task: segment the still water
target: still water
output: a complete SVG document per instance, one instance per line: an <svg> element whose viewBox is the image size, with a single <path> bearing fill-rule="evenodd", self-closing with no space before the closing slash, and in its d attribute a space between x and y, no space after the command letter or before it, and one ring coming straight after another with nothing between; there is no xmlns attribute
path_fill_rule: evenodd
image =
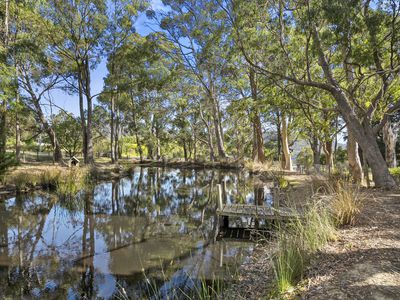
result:
<svg viewBox="0 0 400 300"><path fill-rule="evenodd" d="M216 202L216 184L224 182L224 195L227 202L238 203L271 202L270 190L246 173L217 170L199 170L152 168L136 168L130 176L116 181L104 182L86 189L71 197L59 197L56 193L44 192L23 195L0 201L0 298L55 299L89 299L93 298L108 299L176 298L193 293L202 283L219 280L231 281L238 265L250 255L253 245L249 242L226 240L215 241L217 231Z"/></svg>

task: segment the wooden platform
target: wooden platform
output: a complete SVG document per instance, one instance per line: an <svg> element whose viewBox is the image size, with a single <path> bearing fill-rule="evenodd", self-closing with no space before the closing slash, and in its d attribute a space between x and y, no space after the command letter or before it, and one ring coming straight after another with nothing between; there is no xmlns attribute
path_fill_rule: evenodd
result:
<svg viewBox="0 0 400 300"><path fill-rule="evenodd" d="M255 205L243 204L224 204L217 209L217 214L221 216L232 217L245 217L257 219L272 220L286 220L294 218L300 217L299 213L289 208L284 208L282 207L277 209L272 207Z"/></svg>

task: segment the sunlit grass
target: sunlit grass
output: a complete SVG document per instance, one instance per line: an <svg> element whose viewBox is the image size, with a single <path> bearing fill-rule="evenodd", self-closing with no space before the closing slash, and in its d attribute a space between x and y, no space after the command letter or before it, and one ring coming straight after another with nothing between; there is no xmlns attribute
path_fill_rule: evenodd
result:
<svg viewBox="0 0 400 300"><path fill-rule="evenodd" d="M348 225L354 225L358 216L360 213L365 203L366 195L360 191L359 187L347 185L349 184L339 183L333 190L331 197L331 207L335 222L337 226Z"/></svg>

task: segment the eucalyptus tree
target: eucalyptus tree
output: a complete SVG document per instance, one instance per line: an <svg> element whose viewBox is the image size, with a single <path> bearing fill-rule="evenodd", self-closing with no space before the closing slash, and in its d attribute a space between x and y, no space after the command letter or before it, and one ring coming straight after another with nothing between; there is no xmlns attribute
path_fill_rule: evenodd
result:
<svg viewBox="0 0 400 300"><path fill-rule="evenodd" d="M109 19L106 37L104 43L104 48L107 54L107 66L109 73L106 79L107 91L108 95L103 94L103 100L108 100L110 108L110 126L111 130L110 135L110 149L112 163L118 161L118 156L117 152L119 140L118 135L120 121L117 100L119 97L119 92L116 88L118 81L119 72L116 68L116 53L120 47L124 46L124 43L133 41L128 38L135 33L135 29L134 24L138 18L138 13L146 9L150 2L146 0L137 1L121 0L114 0L109 2L108 21Z"/></svg>
<svg viewBox="0 0 400 300"><path fill-rule="evenodd" d="M40 16L39 11L40 7L37 3L27 1L18 5L18 19L13 26L15 31L13 58L16 69L17 88L18 88L16 105L22 105L31 110L37 122L48 137L52 148L54 162L62 162L62 151L53 127L44 109L45 105L49 104L44 101L45 96L52 90L56 88L60 88L61 75L64 71L62 67L52 56L49 50L50 42L45 33L47 29L44 25L45 20ZM19 124L19 118L16 114L16 123L17 135L16 142L18 151L20 141Z"/></svg>
<svg viewBox="0 0 400 300"><path fill-rule="evenodd" d="M107 26L107 1L103 0L48 0L48 4L43 6L41 12L48 21L48 37L52 40L53 54L59 61L70 66L70 71L74 76L74 80L67 79L65 80L70 90L78 94L82 134L83 138L83 154L85 163L90 164L94 162L93 152L92 129L93 107L93 101L96 96L92 94L91 85L91 72L100 61L102 54L102 42L104 39Z"/></svg>
<svg viewBox="0 0 400 300"><path fill-rule="evenodd" d="M219 17L221 10L217 1L200 1L188 0L184 1L176 0L170 0L162 2L170 9L159 14L160 26L165 33L168 40L174 43L178 50L178 58L183 66L193 74L202 88L207 104L210 109L212 114L214 137L215 137L219 158L226 158L226 153L224 143L224 136L222 123L221 100L221 95L219 92L221 83L227 63L226 54L229 48L227 41L228 31L223 19Z"/></svg>
<svg viewBox="0 0 400 300"><path fill-rule="evenodd" d="M113 73L109 73L106 82L105 90L101 98L106 100L110 93L107 92L113 89L114 93L119 99L118 107L123 105L122 109L126 119L131 121L130 127L136 138L140 155L143 157L142 146L146 146L148 156L152 158L161 156L161 146L162 140L165 135L164 128L167 123L169 107L169 98L172 91L171 85L176 69L176 64L165 56L163 48L171 46L159 39L159 34L150 35L145 38L137 34L131 34L126 40L113 54L113 60L108 65L113 67Z"/></svg>
<svg viewBox="0 0 400 300"><path fill-rule="evenodd" d="M396 46L399 42L399 3L386 0L368 1L283 1L267 1L261 4L256 1L231 0L221 4L236 32L236 39L245 54L247 61L255 67L259 73L278 80L291 82L299 86L327 92L335 99L338 110L360 146L371 168L376 186L391 188L395 187L395 182L389 172L376 140L376 133L384 126L389 116L400 108L400 100L390 97L389 91L396 83L396 78L400 69L400 60ZM250 57L246 40L249 35L258 37L265 50L262 56ZM246 20L250 15L258 20L258 28L248 28ZM349 85L345 78L346 72L350 72L354 81ZM288 68L282 68L283 61ZM374 126L374 121L378 121L378 125Z"/></svg>

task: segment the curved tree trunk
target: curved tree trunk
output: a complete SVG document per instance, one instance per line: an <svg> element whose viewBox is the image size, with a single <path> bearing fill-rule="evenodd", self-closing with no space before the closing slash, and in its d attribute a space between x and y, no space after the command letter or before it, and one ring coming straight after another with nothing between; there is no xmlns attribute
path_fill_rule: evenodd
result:
<svg viewBox="0 0 400 300"><path fill-rule="evenodd" d="M28 105L28 106L36 115L36 120L42 125L44 130L48 136L53 150L53 161L58 163L62 162L62 157L63 159L61 147L56 137L55 131L53 129L50 125L43 112L42 108L40 104L40 98L37 97L29 79L25 78L25 89L30 96L30 100L32 107Z"/></svg>
<svg viewBox="0 0 400 300"><path fill-rule="evenodd" d="M319 63L329 83L325 85L315 84L316 87L329 91L336 101L339 110L348 127L352 132L356 140L363 151L363 154L372 170L373 177L376 187L382 187L390 189L397 187L394 179L391 175L384 159L380 151L376 138L376 133L375 133L371 123L371 114L367 114L362 122L360 121L353 108L350 101L345 92L340 86L338 82L334 77L329 64L322 49L321 42L316 28L313 28L313 39L315 47L318 53Z"/></svg>
<svg viewBox="0 0 400 300"><path fill-rule="evenodd" d="M289 147L288 134L288 130L287 119L285 113L282 113L281 121L282 123L281 137L282 139L282 149L284 157L284 169L287 170L292 171L293 169L291 156Z"/></svg>
<svg viewBox="0 0 400 300"><path fill-rule="evenodd" d="M396 155L396 143L398 134L391 121L387 121L382 130L383 134L383 138L385 146L385 158L387 165L389 168L393 168L397 166Z"/></svg>
<svg viewBox="0 0 400 300"><path fill-rule="evenodd" d="M349 166L349 170L353 180L355 183L360 184L362 183L363 175L363 173L361 161L359 156L358 145L353 134L352 135L351 130L348 130L347 149L348 160Z"/></svg>

